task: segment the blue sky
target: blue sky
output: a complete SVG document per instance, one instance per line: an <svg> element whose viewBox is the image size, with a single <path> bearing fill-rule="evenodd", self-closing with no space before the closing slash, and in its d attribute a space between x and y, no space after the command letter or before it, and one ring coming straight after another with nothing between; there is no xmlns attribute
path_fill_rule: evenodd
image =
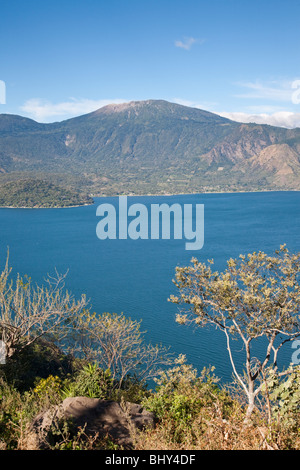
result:
<svg viewBox="0 0 300 470"><path fill-rule="evenodd" d="M0 78L2 85L2 96L0 91L0 113L12 113L30 117L40 122L53 122L89 112L109 103L149 99L162 99L205 109L245 122L253 121L300 128L300 0L183 0L105 0L0 0L1 25L0 30ZM7 89L3 100L3 83Z"/></svg>

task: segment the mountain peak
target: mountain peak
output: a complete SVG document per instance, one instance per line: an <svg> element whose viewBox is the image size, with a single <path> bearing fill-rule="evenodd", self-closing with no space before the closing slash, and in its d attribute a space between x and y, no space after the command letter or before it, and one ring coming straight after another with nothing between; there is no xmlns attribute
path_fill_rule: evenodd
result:
<svg viewBox="0 0 300 470"><path fill-rule="evenodd" d="M109 114L118 113L130 110L136 110L144 108L150 105L160 105L163 103L168 104L168 102L167 101L159 100L143 100L141 101L132 101L121 103L115 103L109 104L95 111L94 114Z"/></svg>
<svg viewBox="0 0 300 470"><path fill-rule="evenodd" d="M59 174L64 177L69 174L71 183L78 178L78 185L88 187L92 194L111 194L132 193L136 194L192 192L207 190L225 190L268 188L300 189L300 129L291 130L261 125L241 124L204 110L162 100L130 101L118 104L111 104L91 113L54 124L39 124L21 117L0 115L0 173L27 172Z"/></svg>
<svg viewBox="0 0 300 470"><path fill-rule="evenodd" d="M208 111L203 110L198 108L194 108L164 100L147 99L149 100L137 101L131 101L118 104L114 103L105 106L91 113L90 116L103 116L123 114L130 118L134 118L139 116L143 116L147 119L156 119L158 116L168 118L177 118L181 120L192 120L200 122L210 122L214 121L220 123L224 123L233 122L228 119Z"/></svg>

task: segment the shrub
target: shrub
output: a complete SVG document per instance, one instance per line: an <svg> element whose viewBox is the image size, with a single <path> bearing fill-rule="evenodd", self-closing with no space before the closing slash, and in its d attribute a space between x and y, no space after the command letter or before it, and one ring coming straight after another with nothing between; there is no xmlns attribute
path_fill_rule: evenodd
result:
<svg viewBox="0 0 300 470"><path fill-rule="evenodd" d="M232 402L226 393L217 386L219 379L213 375L213 368L203 370L200 376L197 376L197 371L192 366L185 363L186 359L182 354L177 360L177 365L173 368L171 368L162 373L160 378L156 380L158 387L156 392L142 401L143 406L154 413L157 418L167 424L171 437L174 442L183 442L187 433L193 434L193 428L195 421L202 417L202 424L199 422L198 430L206 427L205 420L209 418L209 408L214 405L218 407L223 419L228 413L228 408Z"/></svg>
<svg viewBox="0 0 300 470"><path fill-rule="evenodd" d="M109 397L111 393L112 387L112 383L111 374L109 370L105 371L99 367L97 363L86 365L81 369L75 377L74 380L67 384L63 390L63 397L68 397L83 396L91 398L105 399Z"/></svg>
<svg viewBox="0 0 300 470"><path fill-rule="evenodd" d="M50 375L45 379L40 379L37 384L33 391L34 394L43 402L49 404L55 404L59 402L61 397L62 391L62 380L57 376Z"/></svg>
<svg viewBox="0 0 300 470"><path fill-rule="evenodd" d="M25 349L7 360L6 364L0 366L0 373L8 383L10 383L21 392L29 390L35 386L39 379L45 379L51 375L61 377L73 372L73 368L74 358L69 355L64 354L53 342L45 338L41 338L34 343L30 345Z"/></svg>
<svg viewBox="0 0 300 470"><path fill-rule="evenodd" d="M300 429L300 366L296 367L291 367L286 378L282 380L273 372L268 382L271 402L273 403L272 409L272 413L281 423L283 425L291 429L298 430Z"/></svg>
<svg viewBox="0 0 300 470"><path fill-rule="evenodd" d="M125 402L140 403L147 397L151 395L145 382L140 380L137 376L128 374L123 381L120 388L118 385L112 390L111 399L120 402L124 400Z"/></svg>

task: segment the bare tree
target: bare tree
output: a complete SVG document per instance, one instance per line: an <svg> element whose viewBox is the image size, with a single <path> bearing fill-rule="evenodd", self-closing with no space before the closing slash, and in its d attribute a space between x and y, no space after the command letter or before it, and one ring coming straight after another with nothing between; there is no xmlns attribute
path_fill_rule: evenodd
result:
<svg viewBox="0 0 300 470"><path fill-rule="evenodd" d="M57 340L61 340L67 336L68 331L73 328L72 322L78 315L84 311L87 306L87 302L84 295L77 301L69 292L65 290L65 275L59 275L57 272L55 277L48 276L45 286L35 286L29 277L22 278L18 274L15 280L10 279L11 271L7 257L6 265L0 276L0 334L6 350L6 357L10 358L18 351L20 351L27 347L46 334L55 334Z"/></svg>
<svg viewBox="0 0 300 470"><path fill-rule="evenodd" d="M90 361L96 361L103 368L110 370L112 378L121 386L125 378L129 374L134 375L141 381L153 378L164 365L170 364L170 360L171 356L167 348L156 345L154 346L146 342L143 334L140 330L141 322L124 316L124 314L108 313L103 313L99 315L95 314L83 315L81 322L78 322L76 331L80 334L80 339L77 343L78 351L84 352L86 358Z"/></svg>
<svg viewBox="0 0 300 470"><path fill-rule="evenodd" d="M199 262L194 258L191 266L176 268L176 281L174 281L180 292L180 296L171 296L169 300L175 303L188 305L190 314L182 312L177 316L177 321L182 324L192 321L199 326L204 326L210 324L217 326L226 336L227 348L234 374L248 398L247 420L251 415L255 405L255 400L263 386L268 368L276 372L278 353L284 344L300 336L300 287L299 283L300 269L300 254L290 254L284 244L271 256L261 252L245 255L240 255L239 259L230 259L227 263L227 269L222 273L212 271L211 266ZM232 352L231 341L233 337L239 337L244 344L245 352L246 380L237 370ZM261 358L254 358L252 352L252 344L260 337L265 337L265 351ZM259 383L258 378L264 378ZM214 264L210 259L209 264Z"/></svg>

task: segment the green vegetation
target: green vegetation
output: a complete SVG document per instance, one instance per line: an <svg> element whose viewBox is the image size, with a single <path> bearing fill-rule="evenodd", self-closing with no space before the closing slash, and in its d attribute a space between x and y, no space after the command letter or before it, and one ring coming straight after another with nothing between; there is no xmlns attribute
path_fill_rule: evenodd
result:
<svg viewBox="0 0 300 470"><path fill-rule="evenodd" d="M176 268L176 285L181 293L179 297L172 296L170 300L177 304L181 303L187 305L191 316L190 320L200 327L212 324L226 334L227 348L234 373L248 399L247 417L251 417L256 399L270 370L277 371L278 354L284 343L291 341L300 336L300 288L299 284L300 270L300 253L291 255L284 245L271 256L263 252L241 255L239 259L230 259L227 263L227 268L222 274L212 270L210 266L193 259L192 266ZM245 353L246 379L238 373L232 352L230 340L237 338L243 342ZM254 356L252 351L255 343L262 338L266 339L265 352L260 360ZM186 324L190 319L187 313L179 313L176 320L181 324ZM256 387L255 386L260 377L264 380Z"/></svg>
<svg viewBox="0 0 300 470"><path fill-rule="evenodd" d="M268 361L252 364L248 349L245 362L246 382L237 372L235 382L221 385L213 367L203 369L200 373L187 363L185 356L172 357L168 350L147 344L138 322L121 315L104 313L100 315L91 312L83 296L78 301L66 292L60 282L34 287L29 278L9 282L10 270L7 263L0 277L0 329L6 348L6 362L0 366L0 448L4 450L40 449L32 435L32 423L39 414L62 402L66 398L79 396L140 404L156 416L156 425L142 431L132 430L133 449L137 450L260 449L300 450L299 430L300 426L300 371L299 366L291 365L287 370L278 372L275 361L267 368ZM263 334L271 341L273 353L277 357L274 337L280 332L287 340L300 336L299 319L299 254L291 255L285 247L281 247L272 258L259 252L237 260L229 260L226 273L213 273L209 267L194 261L191 267L177 269L177 281L182 301L189 306L198 325L209 322L217 323L227 336L242 335L246 345ZM110 436L86 435L83 429L75 429L70 420L59 420L53 424L43 443L44 449L75 450L118 449L117 445ZM246 383L252 392L254 382L258 384L255 392L256 400L249 414L249 394L245 393ZM156 383L156 390L148 390L147 379L152 378ZM187 319L182 312L178 318L180 322ZM270 281L272 290L267 285Z"/></svg>
<svg viewBox="0 0 300 470"><path fill-rule="evenodd" d="M5 207L42 208L67 207L94 203L92 198L72 189L67 189L47 181L31 178L29 179L20 179L3 183L0 182L0 206Z"/></svg>
<svg viewBox="0 0 300 470"><path fill-rule="evenodd" d="M300 172L299 156L300 140L300 130L279 128L263 125L237 123L208 112L158 100L150 100L102 108L95 112L59 123L41 124L19 116L0 114L0 183L27 178L42 179L62 188L94 196L116 196L122 194L153 195L210 192L256 191L269 190L299 190ZM3 195L6 204L10 189L6 185ZM39 198L35 199L32 190L32 197L30 203L39 205ZM59 204L59 197L50 197L50 203ZM64 199L74 201L69 193Z"/></svg>

